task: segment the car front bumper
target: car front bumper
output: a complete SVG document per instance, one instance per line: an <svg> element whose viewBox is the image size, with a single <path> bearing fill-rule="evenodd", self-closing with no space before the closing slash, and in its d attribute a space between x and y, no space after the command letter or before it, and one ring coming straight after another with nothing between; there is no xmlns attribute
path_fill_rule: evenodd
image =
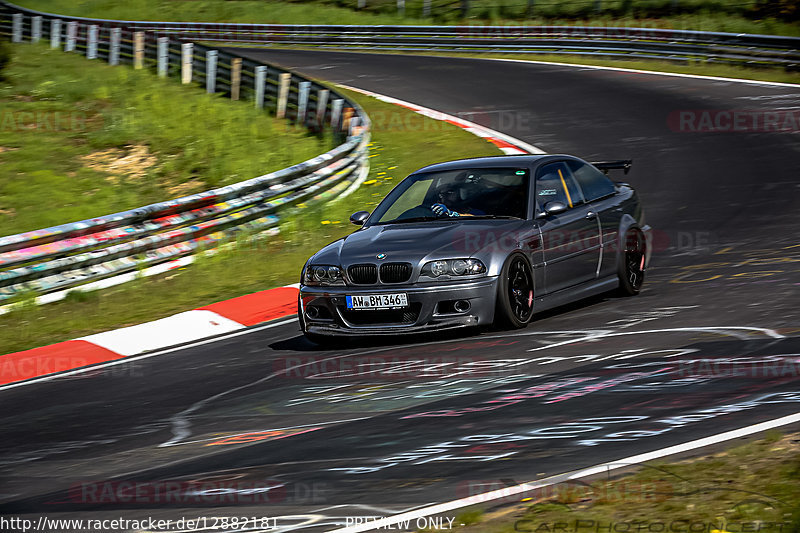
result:
<svg viewBox="0 0 800 533"><path fill-rule="evenodd" d="M364 335L389 335L415 333L489 324L493 321L498 277L487 277L463 282L444 282L439 284L356 287L322 287L300 286L299 314L303 331L314 334L343 336ZM347 310L346 305L346 295L407 293L409 306L405 309L388 311L376 310ZM463 311L458 311L452 307L455 301L468 302L469 308Z"/></svg>

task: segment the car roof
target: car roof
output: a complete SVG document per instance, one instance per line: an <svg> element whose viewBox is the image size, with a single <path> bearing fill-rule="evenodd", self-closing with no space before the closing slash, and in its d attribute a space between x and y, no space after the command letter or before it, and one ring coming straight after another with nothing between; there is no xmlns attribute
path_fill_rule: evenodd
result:
<svg viewBox="0 0 800 533"><path fill-rule="evenodd" d="M551 160L568 158L571 159L579 159L574 156L562 154L547 154L529 155L512 155L480 157L457 160L433 164L422 168L414 172L414 174L425 172L443 171L463 169L501 167L527 167L531 168L537 165Z"/></svg>

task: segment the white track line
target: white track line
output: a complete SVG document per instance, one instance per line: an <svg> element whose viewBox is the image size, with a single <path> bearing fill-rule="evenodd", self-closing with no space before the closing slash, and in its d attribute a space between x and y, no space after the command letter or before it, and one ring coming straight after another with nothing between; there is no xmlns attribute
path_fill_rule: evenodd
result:
<svg viewBox="0 0 800 533"><path fill-rule="evenodd" d="M337 529L328 533L355 533L377 529L394 529L390 526L428 516L441 514L452 510L528 492L568 480L577 479L634 465L660 458L708 446L729 440L746 436L789 424L800 422L800 412L784 417L684 443L594 466L570 473L564 473L536 481L526 483L423 508L417 510L379 519L362 524Z"/></svg>
<svg viewBox="0 0 800 533"><path fill-rule="evenodd" d="M499 61L519 63L528 63L588 69L626 72L661 76L678 77L703 80L740 83L769 86L783 87L800 88L800 84L733 78L692 74L666 72L662 71L634 69L629 68L567 63L520 59L502 58L473 58L471 59L478 59L488 61Z"/></svg>

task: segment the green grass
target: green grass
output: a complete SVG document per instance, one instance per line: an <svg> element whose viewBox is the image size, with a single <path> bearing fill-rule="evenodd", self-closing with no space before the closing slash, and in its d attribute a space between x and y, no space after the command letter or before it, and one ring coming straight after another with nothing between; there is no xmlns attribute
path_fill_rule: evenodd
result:
<svg viewBox="0 0 800 533"><path fill-rule="evenodd" d="M432 0L432 17L422 18L423 0L407 0L405 16L398 15L395 0L366 0L366 9L356 10L357 0L319 0L288 2L249 0L196 0L189 2L162 0L133 0L123 3L110 0L85 0L79 3L71 0L19 0L21 5L43 11L81 16L137 20L188 20L222 22L246 22L300 24L314 23L323 24L468 24L477 23L580 24L646 27L791 35L800 35L797 22L800 11L796 0L677 0L601 0L599 12L595 10L596 0L535 0L532 14L527 0L471 0L467 17L462 16L460 1ZM309 4L313 4L313 18L309 20Z"/></svg>
<svg viewBox="0 0 800 533"><path fill-rule="evenodd" d="M72 54L49 50L43 45L16 45L10 48L12 57L0 86L0 235L7 235L111 213L236 182L309 159L333 147L332 138L315 136L254 109L250 103L229 101L221 97L208 95L195 86L182 86L175 80L160 79L151 72L110 66Z"/></svg>
<svg viewBox="0 0 800 533"><path fill-rule="evenodd" d="M536 493L529 503L514 503L485 513L480 523L461 528L462 533L509 533L513 531L580 533L595 531L595 525L618 524L618 531L657 531L660 523L669 524L683 519L695 524L703 523L721 531L757 531L746 527L756 528L756 521L763 520L761 531L768 533L796 533L800 524L800 434L782 435L774 431L768 433L760 440L732 447L726 451L684 461L651 463L638 468L636 473L609 480L588 480L583 484L560 485L548 491ZM564 524L561 529L554 529L554 524Z"/></svg>
<svg viewBox="0 0 800 533"><path fill-rule="evenodd" d="M316 207L300 208L281 225L281 235L249 242L243 240L231 248L210 257L201 257L197 264L153 278L144 278L113 288L84 295L75 295L61 302L41 306L25 305L0 318L0 351L5 354L89 334L152 320L218 301L298 281L301 267L307 258L320 247L355 230L348 220L350 213L363 209L370 210L404 176L424 165L449 159L501 154L494 146L452 125L429 119L396 106L342 90L346 94L360 102L368 114L376 118L370 150L371 172L363 186L343 201Z"/></svg>

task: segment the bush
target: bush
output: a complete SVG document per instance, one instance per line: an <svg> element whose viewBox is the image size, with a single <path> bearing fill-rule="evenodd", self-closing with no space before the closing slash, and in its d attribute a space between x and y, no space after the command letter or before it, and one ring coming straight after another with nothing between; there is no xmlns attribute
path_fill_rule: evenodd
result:
<svg viewBox="0 0 800 533"><path fill-rule="evenodd" d="M755 16L773 18L789 22L800 20L800 0L759 0L754 9Z"/></svg>

